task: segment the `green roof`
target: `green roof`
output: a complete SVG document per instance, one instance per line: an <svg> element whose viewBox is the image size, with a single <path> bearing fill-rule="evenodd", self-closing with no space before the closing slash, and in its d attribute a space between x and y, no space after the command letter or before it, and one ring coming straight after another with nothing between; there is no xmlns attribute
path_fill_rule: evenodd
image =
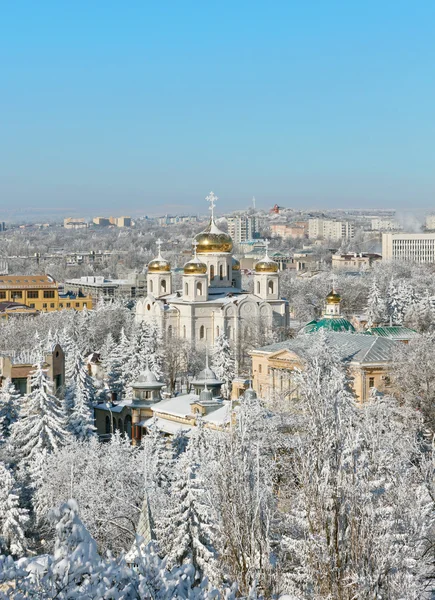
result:
<svg viewBox="0 0 435 600"><path fill-rule="evenodd" d="M414 330L404 326L388 326L384 327L373 327L367 330L364 334L399 340L407 340L418 336L419 334Z"/></svg>
<svg viewBox="0 0 435 600"><path fill-rule="evenodd" d="M318 320L314 320L307 324L304 328L304 333L311 333L324 329L337 332L354 332L355 330L354 326L346 319L341 317L324 317Z"/></svg>

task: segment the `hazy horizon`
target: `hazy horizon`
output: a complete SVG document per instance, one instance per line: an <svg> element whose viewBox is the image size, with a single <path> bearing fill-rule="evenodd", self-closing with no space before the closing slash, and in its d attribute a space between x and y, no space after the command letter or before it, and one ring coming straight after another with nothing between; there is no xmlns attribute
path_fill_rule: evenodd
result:
<svg viewBox="0 0 435 600"><path fill-rule="evenodd" d="M376 208L431 211L435 204L435 118L435 83L432 76L435 56L435 4L424 1L415 4L370 1L358 6L335 1L317 5L298 3L164 3L64 3L27 1L3 6L0 28L1 90L0 198L5 220L8 214L124 214L207 213L204 198L212 188L219 197L218 214L250 206L252 195L264 210L275 204L309 210Z"/></svg>

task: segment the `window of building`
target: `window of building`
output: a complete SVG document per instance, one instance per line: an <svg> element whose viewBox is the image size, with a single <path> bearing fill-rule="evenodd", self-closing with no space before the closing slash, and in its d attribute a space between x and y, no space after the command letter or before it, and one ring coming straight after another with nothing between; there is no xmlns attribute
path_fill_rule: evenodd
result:
<svg viewBox="0 0 435 600"><path fill-rule="evenodd" d="M6 292L4 291L0 291L0 299L5 299L6 297Z"/></svg>
<svg viewBox="0 0 435 600"><path fill-rule="evenodd" d="M150 293L153 293L153 280L150 280L149 283L149 289Z"/></svg>
<svg viewBox="0 0 435 600"><path fill-rule="evenodd" d="M220 265L219 270L219 277L222 282L223 279L223 265Z"/></svg>
<svg viewBox="0 0 435 600"><path fill-rule="evenodd" d="M39 291L28 291L27 293L27 297L30 298L35 299L39 298Z"/></svg>
<svg viewBox="0 0 435 600"><path fill-rule="evenodd" d="M127 436L131 439L132 421L131 415L127 415L125 418L124 423L124 429Z"/></svg>
<svg viewBox="0 0 435 600"><path fill-rule="evenodd" d="M270 294L273 294L274 292L274 282L270 280L269 279L268 286L268 290Z"/></svg>
<svg viewBox="0 0 435 600"><path fill-rule="evenodd" d="M69 308L71 307L71 303L66 303L66 307Z"/></svg>
<svg viewBox="0 0 435 600"><path fill-rule="evenodd" d="M213 281L214 279L214 265L211 265L210 268L210 281Z"/></svg>
<svg viewBox="0 0 435 600"><path fill-rule="evenodd" d="M369 377L369 388L373 388L375 385L375 378L373 377Z"/></svg>
<svg viewBox="0 0 435 600"><path fill-rule="evenodd" d="M200 330L199 335L200 339L204 339L205 337L205 328L203 324L200 328Z"/></svg>
<svg viewBox="0 0 435 600"><path fill-rule="evenodd" d="M54 290L47 290L45 291L44 292L44 298L53 298L55 297L55 293Z"/></svg>
<svg viewBox="0 0 435 600"><path fill-rule="evenodd" d="M161 289L163 293L166 293L166 280L162 280L161 283Z"/></svg>
<svg viewBox="0 0 435 600"><path fill-rule="evenodd" d="M83 303L83 308L87 308L87 303Z"/></svg>
<svg viewBox="0 0 435 600"><path fill-rule="evenodd" d="M197 282L196 289L197 287L197 293L198 295L202 295L202 284L201 282Z"/></svg>
<svg viewBox="0 0 435 600"><path fill-rule="evenodd" d="M76 307L80 307L80 303L78 302L76 302L75 305Z"/></svg>
<svg viewBox="0 0 435 600"><path fill-rule="evenodd" d="M43 308L47 308L47 303L43 303Z"/></svg>
<svg viewBox="0 0 435 600"><path fill-rule="evenodd" d="M171 338L172 336L173 331L172 330L172 325L169 325L167 331L168 337Z"/></svg>
<svg viewBox="0 0 435 600"><path fill-rule="evenodd" d="M62 385L62 374L57 374L55 377L55 390L58 390Z"/></svg>
<svg viewBox="0 0 435 600"><path fill-rule="evenodd" d="M12 294L13 299L20 298L21 300L22 296L22 291L13 291Z"/></svg>
<svg viewBox="0 0 435 600"><path fill-rule="evenodd" d="M218 325L216 328L216 336L218 337L220 333L220 329Z"/></svg>
<svg viewBox="0 0 435 600"><path fill-rule="evenodd" d="M33 303L31 303L29 304L30 308L35 308L35 304Z"/></svg>
<svg viewBox="0 0 435 600"><path fill-rule="evenodd" d="M24 396L27 392L27 378L12 378L12 382L20 396Z"/></svg>
<svg viewBox="0 0 435 600"><path fill-rule="evenodd" d="M183 329L183 337L186 338L186 327L184 324Z"/></svg>
<svg viewBox="0 0 435 600"><path fill-rule="evenodd" d="M260 283L258 280L257 285L257 294L260 294Z"/></svg>
<svg viewBox="0 0 435 600"><path fill-rule="evenodd" d="M55 304L54 303L50 303L50 308L55 308Z"/></svg>
<svg viewBox="0 0 435 600"><path fill-rule="evenodd" d="M106 434L110 434L111 432L111 424L110 417L106 415L105 420L105 432Z"/></svg>
<svg viewBox="0 0 435 600"><path fill-rule="evenodd" d="M185 283L185 295L188 295L188 283Z"/></svg>
<svg viewBox="0 0 435 600"><path fill-rule="evenodd" d="M259 364L258 369L258 373L261 374L262 372L262 366L263 365Z"/></svg>
<svg viewBox="0 0 435 600"><path fill-rule="evenodd" d="M62 304L61 302L59 305L60 308L63 308L64 306L63 302ZM33 306L31 305L29 306L34 307L34 304Z"/></svg>
<svg viewBox="0 0 435 600"><path fill-rule="evenodd" d="M230 267L228 263L227 266L227 280L230 280Z"/></svg>

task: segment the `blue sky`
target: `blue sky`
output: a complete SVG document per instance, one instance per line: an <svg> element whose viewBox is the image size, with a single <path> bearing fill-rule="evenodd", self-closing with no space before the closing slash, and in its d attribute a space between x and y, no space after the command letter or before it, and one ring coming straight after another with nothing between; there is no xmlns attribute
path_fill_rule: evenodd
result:
<svg viewBox="0 0 435 600"><path fill-rule="evenodd" d="M218 212L247 205L254 194L260 207L275 203L303 208L368 207L435 208L435 1L365 1L185 2L36 1L2 2L0 12L0 205L60 210L75 207L78 212L153 214L169 211L205 211L203 199L212 188L220 198Z"/></svg>

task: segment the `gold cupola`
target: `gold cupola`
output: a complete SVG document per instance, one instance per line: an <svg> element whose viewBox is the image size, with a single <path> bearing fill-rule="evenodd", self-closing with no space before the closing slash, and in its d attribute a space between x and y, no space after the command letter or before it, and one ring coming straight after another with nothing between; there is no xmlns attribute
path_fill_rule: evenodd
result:
<svg viewBox="0 0 435 600"><path fill-rule="evenodd" d="M341 300L341 298L339 294L333 288L326 298L326 304L340 304Z"/></svg>
<svg viewBox="0 0 435 600"><path fill-rule="evenodd" d="M268 255L268 247L270 243L267 239L265 243L266 250L265 257L255 264L255 273L277 273L279 269L278 263L271 259Z"/></svg>
<svg viewBox="0 0 435 600"><path fill-rule="evenodd" d="M210 204L210 209L212 213L210 221L206 229L195 236L195 240L197 243L197 251L199 254L212 253L230 253L233 248L233 243L229 234L224 232L217 227L214 220L214 209L216 200L218 199L212 191L206 199Z"/></svg>
<svg viewBox="0 0 435 600"><path fill-rule="evenodd" d="M232 259L232 271L240 271L240 264L239 260L234 257Z"/></svg>
<svg viewBox="0 0 435 600"><path fill-rule="evenodd" d="M161 247L162 243L160 239L156 242L159 248L157 257L148 263L148 273L163 273L171 271L171 266L169 262L162 257L161 252Z"/></svg>
<svg viewBox="0 0 435 600"><path fill-rule="evenodd" d="M207 273L207 265L200 260L197 255L197 248L198 244L195 239L193 243L195 249L194 250L194 254L193 258L184 265L184 275L203 275Z"/></svg>

